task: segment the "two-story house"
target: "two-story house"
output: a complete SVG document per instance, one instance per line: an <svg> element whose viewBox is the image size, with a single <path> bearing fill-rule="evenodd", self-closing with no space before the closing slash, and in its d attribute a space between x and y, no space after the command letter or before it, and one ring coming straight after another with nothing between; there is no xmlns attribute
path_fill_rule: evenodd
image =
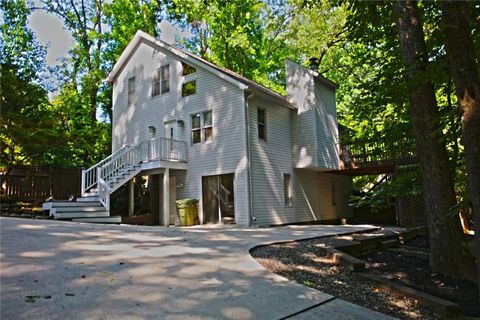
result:
<svg viewBox="0 0 480 320"><path fill-rule="evenodd" d="M108 216L110 194L139 174L158 178L160 207L159 218L160 224L173 224L176 213L174 199L195 198L199 200L198 206L200 223L214 223L232 221L240 225L271 225L336 219L350 217L352 213L347 201L352 189L351 177L326 172L339 168L338 139L335 98L336 85L316 72L290 61L286 62L286 97L268 89L231 71L217 66L199 57L161 41L139 30L106 78L113 86L112 155L83 173L82 197L76 201L98 201L96 212L89 217ZM53 209L57 218L73 217L62 213L62 209Z"/></svg>

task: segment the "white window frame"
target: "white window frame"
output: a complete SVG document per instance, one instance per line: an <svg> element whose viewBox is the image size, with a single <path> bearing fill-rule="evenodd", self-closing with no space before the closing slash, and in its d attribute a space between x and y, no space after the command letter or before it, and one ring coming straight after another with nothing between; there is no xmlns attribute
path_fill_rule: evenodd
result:
<svg viewBox="0 0 480 320"><path fill-rule="evenodd" d="M134 76L127 78L127 100L128 106L134 106L136 103L136 80L135 76ZM132 79L133 81L133 88L131 88L131 84L130 86Z"/></svg>
<svg viewBox="0 0 480 320"><path fill-rule="evenodd" d="M292 177L290 173L284 173L283 176L284 199L284 206L287 207L291 207L292 205L293 194Z"/></svg>
<svg viewBox="0 0 480 320"><path fill-rule="evenodd" d="M170 92L170 65L168 64L165 65L160 67L160 93L163 94ZM166 70L167 70L167 75L168 76L164 77L163 71Z"/></svg>
<svg viewBox="0 0 480 320"><path fill-rule="evenodd" d="M213 139L213 114L212 110L207 110L199 112L190 115L191 127L191 143L192 145L196 144L207 143L211 142ZM198 115L200 115L200 126L196 128L193 128L193 118L197 116ZM194 142L194 135L192 134L196 131L200 131L200 141L198 142ZM207 114L210 113L211 123L209 124L205 124L205 114ZM211 130L211 134L209 139L207 141L207 137L206 132L209 128Z"/></svg>
<svg viewBox="0 0 480 320"><path fill-rule="evenodd" d="M258 140L262 140L266 142L267 140L267 113L266 109L262 108L257 108L257 134ZM260 116L259 113L262 112L263 112L264 120L265 121L261 122L259 120ZM263 126L263 137L260 137L260 126Z"/></svg>
<svg viewBox="0 0 480 320"><path fill-rule="evenodd" d="M170 66L171 65L167 64L165 65L158 67L160 68L155 69L152 75L151 88L151 96L154 97L165 94L169 92L170 92ZM169 70L167 71L167 75L168 76L164 77L164 71L162 70ZM156 85L158 87L158 91L155 90Z"/></svg>
<svg viewBox="0 0 480 320"><path fill-rule="evenodd" d="M151 96L154 97L160 95L161 89L160 73L161 74L160 68L156 68L158 69L155 69L152 75L151 90ZM155 88L156 84L158 86L158 90L159 91L155 92Z"/></svg>

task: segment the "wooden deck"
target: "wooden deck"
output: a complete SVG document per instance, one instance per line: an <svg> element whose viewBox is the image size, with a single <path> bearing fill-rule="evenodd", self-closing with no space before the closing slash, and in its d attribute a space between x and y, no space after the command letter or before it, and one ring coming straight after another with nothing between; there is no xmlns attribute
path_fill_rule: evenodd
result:
<svg viewBox="0 0 480 320"><path fill-rule="evenodd" d="M417 163L417 158L414 149L414 142L409 140L401 140L388 143L375 141L357 142L340 146L340 170L330 171L333 173L354 176L379 174L390 173L394 172L396 166Z"/></svg>

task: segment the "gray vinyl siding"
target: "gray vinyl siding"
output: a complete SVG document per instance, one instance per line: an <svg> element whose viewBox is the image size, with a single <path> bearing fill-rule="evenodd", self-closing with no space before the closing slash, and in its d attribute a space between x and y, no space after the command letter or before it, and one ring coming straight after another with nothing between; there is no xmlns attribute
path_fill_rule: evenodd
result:
<svg viewBox="0 0 480 320"><path fill-rule="evenodd" d="M306 169L295 169L295 195L294 200L297 222L301 222L327 220L351 217L353 213L352 209L348 206L348 199L352 191L352 182L350 177L339 175L323 173ZM332 204L332 191L331 186L332 180L335 184L336 196L336 205Z"/></svg>
<svg viewBox="0 0 480 320"><path fill-rule="evenodd" d="M174 120L184 120L184 127L178 130L179 139L188 142L188 168L187 172L175 171L171 174L176 177L176 184L184 186L176 190L177 198L202 198L202 176L234 173L235 210L236 222L243 225L248 224L248 197L246 163L246 132L244 94L242 90L232 84L201 68L196 66L196 93L186 97L181 97L181 90L184 79L181 74L182 69L179 57L160 47L154 47L141 43L115 81L114 85L112 151L118 150L124 144L132 145L149 138L148 126L155 126L158 137L164 137L164 122ZM190 116L194 113L211 110L213 119L213 138L211 142L191 145L191 123ZM166 64L170 64L170 92L153 97L151 97L151 76L154 69ZM134 107L127 107L127 81L132 76L136 76L136 103ZM200 201L199 210L203 209Z"/></svg>
<svg viewBox="0 0 480 320"><path fill-rule="evenodd" d="M315 81L315 113L316 127L317 155L317 166L322 168L339 169L339 157L337 149L338 147L338 126L336 116L336 111L335 92L319 82L320 81Z"/></svg>
<svg viewBox="0 0 480 320"><path fill-rule="evenodd" d="M286 89L288 98L297 108L295 115L292 115L291 125L292 127L292 150L293 166L296 168L329 169L339 169L338 149L338 132L336 116L335 90L318 81L313 72L306 68L287 60L286 65L287 85Z"/></svg>
<svg viewBox="0 0 480 320"><path fill-rule="evenodd" d="M295 221L295 211L293 206L285 206L284 201L283 177L285 173L291 174L291 179L294 180L292 169L291 148L290 113L290 109L276 105L270 102L253 97L249 102L251 157L253 210L254 224L261 225L270 225L287 223ZM260 108L266 110L266 141L258 138L257 119L257 109Z"/></svg>
<svg viewBox="0 0 480 320"><path fill-rule="evenodd" d="M313 77L309 74L308 69L303 68L292 62L287 60L286 63L286 89L288 99L298 108L292 111L291 121L292 139L292 159L294 167L298 168L315 167L317 162L316 157L317 155L316 151L315 138L316 134L315 127L315 118L314 114L315 96Z"/></svg>

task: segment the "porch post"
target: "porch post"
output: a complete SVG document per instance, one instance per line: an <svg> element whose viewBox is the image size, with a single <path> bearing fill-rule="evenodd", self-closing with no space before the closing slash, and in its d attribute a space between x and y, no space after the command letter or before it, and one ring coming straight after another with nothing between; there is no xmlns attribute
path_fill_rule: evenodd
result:
<svg viewBox="0 0 480 320"><path fill-rule="evenodd" d="M128 183L128 216L133 216L134 214L134 179L132 178Z"/></svg>
<svg viewBox="0 0 480 320"><path fill-rule="evenodd" d="M163 218L164 226L168 227L170 223L169 219L170 215L170 200L169 179L169 168L166 168L163 177Z"/></svg>
<svg viewBox="0 0 480 320"><path fill-rule="evenodd" d="M86 183L85 178L85 171L86 170L82 169L81 174L81 196L83 197L85 193L85 187Z"/></svg>

